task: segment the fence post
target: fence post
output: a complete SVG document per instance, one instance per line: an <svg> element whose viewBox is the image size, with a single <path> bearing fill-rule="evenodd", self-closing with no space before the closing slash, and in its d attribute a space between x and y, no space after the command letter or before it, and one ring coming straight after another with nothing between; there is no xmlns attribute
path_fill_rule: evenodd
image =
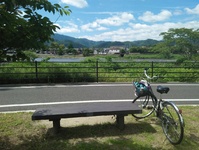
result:
<svg viewBox="0 0 199 150"><path fill-rule="evenodd" d="M98 59L96 62L96 81L98 84Z"/></svg>
<svg viewBox="0 0 199 150"><path fill-rule="evenodd" d="M152 67L151 65L152 71L152 78L153 76L153 72L154 66L154 62L152 60Z"/></svg>
<svg viewBox="0 0 199 150"><path fill-rule="evenodd" d="M38 79L38 66L36 65L38 65L36 60L35 63L35 73L37 81Z"/></svg>

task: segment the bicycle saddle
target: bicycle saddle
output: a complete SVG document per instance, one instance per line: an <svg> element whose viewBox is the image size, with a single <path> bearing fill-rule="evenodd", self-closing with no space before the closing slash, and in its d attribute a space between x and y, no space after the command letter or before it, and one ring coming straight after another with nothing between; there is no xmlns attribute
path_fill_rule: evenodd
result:
<svg viewBox="0 0 199 150"><path fill-rule="evenodd" d="M158 87L157 85L157 92L162 93L160 94L167 93L168 93L170 89L168 88L170 87L164 87L159 85Z"/></svg>

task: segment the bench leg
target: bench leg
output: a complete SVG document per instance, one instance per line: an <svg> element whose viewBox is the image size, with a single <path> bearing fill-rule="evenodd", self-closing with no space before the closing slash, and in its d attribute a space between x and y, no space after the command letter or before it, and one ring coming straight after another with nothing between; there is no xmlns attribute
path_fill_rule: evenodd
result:
<svg viewBox="0 0 199 150"><path fill-rule="evenodd" d="M58 133L61 126L60 125L60 120L62 119L56 119L51 121L53 121L53 127L54 133Z"/></svg>
<svg viewBox="0 0 199 150"><path fill-rule="evenodd" d="M116 118L117 125L120 130L123 130L125 128L124 121L124 115L117 115Z"/></svg>

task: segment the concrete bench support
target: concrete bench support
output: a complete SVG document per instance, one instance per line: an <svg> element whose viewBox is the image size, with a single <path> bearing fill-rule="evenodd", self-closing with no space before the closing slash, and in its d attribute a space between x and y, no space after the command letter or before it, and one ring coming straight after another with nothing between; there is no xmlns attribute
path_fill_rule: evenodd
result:
<svg viewBox="0 0 199 150"><path fill-rule="evenodd" d="M117 115L116 118L117 127L121 130L123 130L125 128L124 119L124 115Z"/></svg>
<svg viewBox="0 0 199 150"><path fill-rule="evenodd" d="M60 128L61 128L60 123L61 119L56 119L52 120L49 120L53 122L53 127L54 133L58 133Z"/></svg>

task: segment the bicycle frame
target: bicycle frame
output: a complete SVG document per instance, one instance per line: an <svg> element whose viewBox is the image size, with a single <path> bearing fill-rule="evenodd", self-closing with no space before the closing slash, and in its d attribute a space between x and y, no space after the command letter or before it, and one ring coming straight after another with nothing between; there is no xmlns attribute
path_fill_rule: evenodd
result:
<svg viewBox="0 0 199 150"><path fill-rule="evenodd" d="M162 98L158 99L154 94L152 88L151 89L150 94L154 99L156 104L155 108L156 116L157 117L160 119L162 119L162 113L161 109L163 109L161 107L164 102L164 100ZM148 105L148 102L147 103Z"/></svg>
<svg viewBox="0 0 199 150"><path fill-rule="evenodd" d="M157 116L161 121L163 117L162 114L163 116L162 109L164 105L164 103L165 101L161 98L158 99L153 93L153 91L150 92L152 92L151 95L155 99L156 105L155 110L156 114L156 118ZM173 102L169 101L166 101L172 104L170 105L174 105L173 106L179 113L180 114L182 114L182 111L178 109L178 108ZM185 125L184 120L183 119L181 115L180 115L180 119L183 124L184 127ZM152 91L152 88L151 89Z"/></svg>

